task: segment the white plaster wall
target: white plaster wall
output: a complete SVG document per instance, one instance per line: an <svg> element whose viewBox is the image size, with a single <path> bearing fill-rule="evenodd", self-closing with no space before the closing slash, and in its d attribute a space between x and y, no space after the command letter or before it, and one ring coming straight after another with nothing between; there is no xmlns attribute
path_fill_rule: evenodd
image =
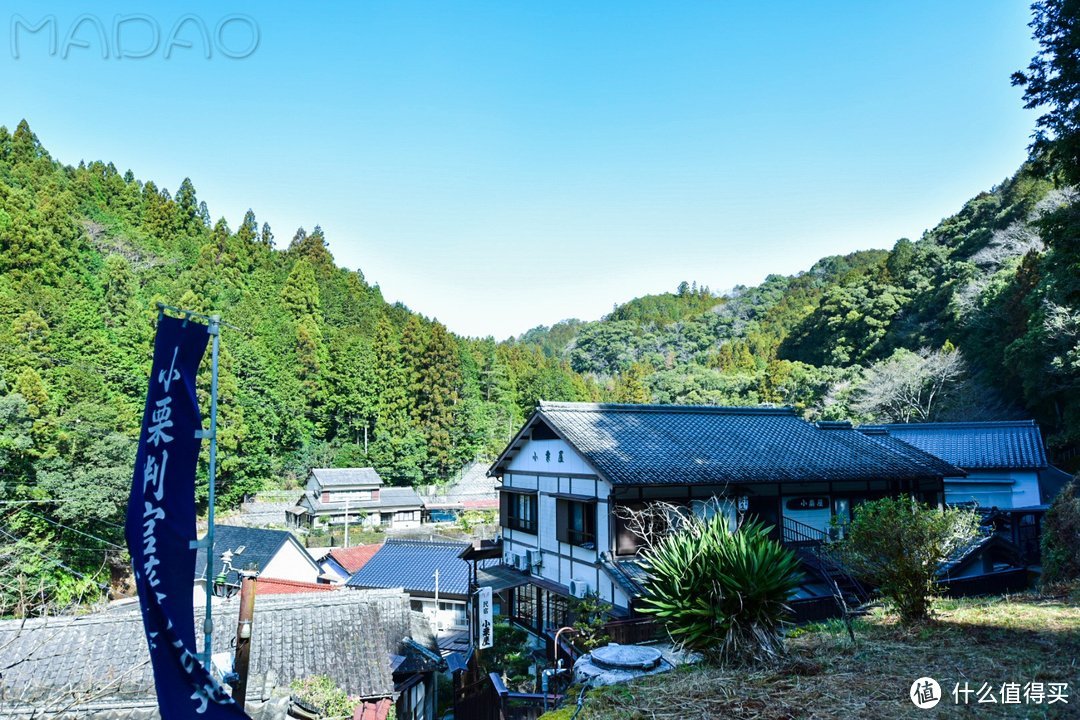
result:
<svg viewBox="0 0 1080 720"><path fill-rule="evenodd" d="M260 569L260 575L271 578L290 580L313 583L317 582L320 570L310 557L293 542L287 542L274 556L265 568Z"/></svg>
<svg viewBox="0 0 1080 720"><path fill-rule="evenodd" d="M422 612L428 620L433 630L437 632L441 629L443 631L468 629L467 620L458 621L458 616L454 610L438 610L433 598L420 598ZM460 608L463 614L466 606L464 602L440 598L440 603L448 603L456 608Z"/></svg>
<svg viewBox="0 0 1080 720"><path fill-rule="evenodd" d="M951 504L969 502L976 502L982 507L1017 508L1038 505L1040 501L1037 472L1008 471L996 472L971 472L966 478L946 478L945 483L946 502Z"/></svg>
<svg viewBox="0 0 1080 720"><path fill-rule="evenodd" d="M595 470L563 440L530 440L521 448L510 462L507 469L514 470L562 474L583 474L596 475ZM563 454L563 463L557 462L560 450Z"/></svg>

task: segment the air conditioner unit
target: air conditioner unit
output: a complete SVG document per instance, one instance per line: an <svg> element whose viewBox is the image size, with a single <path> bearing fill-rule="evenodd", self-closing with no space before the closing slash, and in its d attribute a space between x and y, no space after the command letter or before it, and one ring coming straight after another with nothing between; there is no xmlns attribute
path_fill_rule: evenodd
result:
<svg viewBox="0 0 1080 720"><path fill-rule="evenodd" d="M526 553L528 565L533 568L538 568L542 566L542 552L538 549L528 549Z"/></svg>
<svg viewBox="0 0 1080 720"><path fill-rule="evenodd" d="M514 553L514 567L520 571L527 572L530 568L527 556L519 553Z"/></svg>
<svg viewBox="0 0 1080 720"><path fill-rule="evenodd" d="M509 566L516 566L516 562L515 559L518 554L508 550L503 552L503 564Z"/></svg>
<svg viewBox="0 0 1080 720"><path fill-rule="evenodd" d="M576 598L583 598L588 594L590 589L587 581L582 579L575 579L570 580L569 589L571 595Z"/></svg>

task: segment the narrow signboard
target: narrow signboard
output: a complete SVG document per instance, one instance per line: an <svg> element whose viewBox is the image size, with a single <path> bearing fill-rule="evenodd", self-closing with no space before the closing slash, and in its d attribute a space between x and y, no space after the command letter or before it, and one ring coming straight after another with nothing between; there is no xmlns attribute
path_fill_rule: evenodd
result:
<svg viewBox="0 0 1080 720"><path fill-rule="evenodd" d="M202 664L196 654L193 599L196 530L195 479L200 443L201 418L196 397L196 373L208 343L207 327L191 320L161 316L158 324L152 368L127 515L125 531L149 647L161 720L245 718L244 712Z"/></svg>
<svg viewBox="0 0 1080 720"><path fill-rule="evenodd" d="M484 649L492 647L493 643L493 614L492 591L491 587L481 587L478 592L479 616L479 645L480 649Z"/></svg>

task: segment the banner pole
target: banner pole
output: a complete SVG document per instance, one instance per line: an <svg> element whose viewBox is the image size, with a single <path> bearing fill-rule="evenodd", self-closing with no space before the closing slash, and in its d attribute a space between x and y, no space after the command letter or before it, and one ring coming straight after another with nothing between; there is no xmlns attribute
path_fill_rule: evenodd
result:
<svg viewBox="0 0 1080 720"><path fill-rule="evenodd" d="M206 554L206 602L204 624L204 666L210 671L212 667L212 637L213 629L212 606L215 526L215 487L216 483L217 417L220 322L220 315L210 316L207 330L212 339L212 363L209 458L208 487L208 528Z"/></svg>

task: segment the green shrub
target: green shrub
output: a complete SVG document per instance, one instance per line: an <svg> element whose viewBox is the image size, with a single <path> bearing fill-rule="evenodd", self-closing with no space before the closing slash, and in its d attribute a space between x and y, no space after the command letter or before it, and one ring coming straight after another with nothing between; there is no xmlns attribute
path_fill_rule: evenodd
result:
<svg viewBox="0 0 1080 720"><path fill-rule="evenodd" d="M568 606L569 614L573 620L571 626L575 631L571 640L576 647L587 652L608 643L610 639L605 627L610 618L611 605L600 598L599 594L595 592L589 592L582 598L571 598Z"/></svg>
<svg viewBox="0 0 1080 720"><path fill-rule="evenodd" d="M1044 586L1063 586L1080 582L1080 498L1076 497L1076 481L1066 485L1057 496L1043 519L1041 545L1043 569L1042 582Z"/></svg>
<svg viewBox="0 0 1080 720"><path fill-rule="evenodd" d="M531 692L534 679L530 673L530 668L534 663L528 643L528 634L522 629L504 620L495 622L493 629L493 647L480 652L486 672L497 672L506 678L507 686L512 689Z"/></svg>
<svg viewBox="0 0 1080 720"><path fill-rule="evenodd" d="M360 697L351 697L337 686L333 680L327 676L318 675L294 680L290 685L290 689L294 695L307 705L312 706L320 710L325 717L336 718L351 718L355 707L360 701Z"/></svg>
<svg viewBox="0 0 1080 720"><path fill-rule="evenodd" d="M833 548L833 556L855 575L878 587L879 591L898 613L902 622L909 623L921 621L928 616L932 598L937 588L937 572L942 562L977 536L979 520L974 511L955 508L940 509L905 498L885 498L863 503L856 507L844 540Z"/></svg>
<svg viewBox="0 0 1080 720"><path fill-rule="evenodd" d="M722 663L738 663L776 658L783 652L783 622L789 610L787 600L800 580L799 563L793 553L768 537L769 528L757 523L747 524L734 533L728 530L726 517L719 515L707 520L691 519L642 554L649 576L641 610L661 620L678 646L701 653L710 660Z"/></svg>

